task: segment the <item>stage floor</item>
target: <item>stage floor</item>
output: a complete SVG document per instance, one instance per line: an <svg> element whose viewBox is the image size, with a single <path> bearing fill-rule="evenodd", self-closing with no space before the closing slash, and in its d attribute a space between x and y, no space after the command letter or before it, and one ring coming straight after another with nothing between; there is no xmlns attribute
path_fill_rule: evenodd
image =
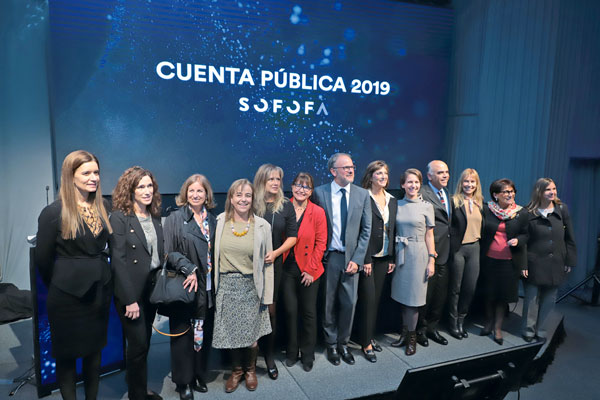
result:
<svg viewBox="0 0 600 400"><path fill-rule="evenodd" d="M526 344L519 334L520 315L514 313L505 321L504 346L499 346L489 337L479 337L480 325L468 325L469 338L458 341L445 333L450 344L442 346L431 341L429 347L418 347L416 354L408 358L401 349L392 348L389 344L398 337L394 334L382 335L377 338L384 351L377 354L377 363L370 363L362 356L359 347L354 347L355 365L351 366L343 362L337 367L328 362L321 347L317 353L313 371L306 373L299 362L291 368L285 366L283 352L277 363L280 377L275 381L268 378L263 360L259 357L257 369L259 384L255 393L248 392L242 383L236 392L229 394L224 393L224 383L230 371L213 369L208 378L209 393L205 394L195 393L196 399L209 396L214 399L259 398L304 399L346 399L392 391L396 389L408 369L485 353ZM32 364L32 338L31 319L0 326L0 398L8 398L8 394L13 387L12 380L25 372ZM179 395L174 390L175 386L170 379L169 339L154 333L149 358L149 388L161 394L164 399L178 399ZM99 395L100 399L126 399L125 372L118 372L102 378ZM32 399L37 397L34 384L26 384L12 399ZM215 351L210 363L214 367L221 364L219 352ZM167 320L163 318L157 324L168 330ZM47 399L60 399L59 393L55 392ZM79 386L78 397L83 398L83 390Z"/></svg>

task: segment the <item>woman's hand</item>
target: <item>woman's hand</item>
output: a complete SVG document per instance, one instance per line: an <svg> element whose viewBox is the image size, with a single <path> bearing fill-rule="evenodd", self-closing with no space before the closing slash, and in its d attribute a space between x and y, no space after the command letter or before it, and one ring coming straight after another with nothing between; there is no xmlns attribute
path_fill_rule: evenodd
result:
<svg viewBox="0 0 600 400"><path fill-rule="evenodd" d="M508 240L507 243L509 246L514 247L518 245L518 239L516 238L515 238Z"/></svg>
<svg viewBox="0 0 600 400"><path fill-rule="evenodd" d="M139 318L140 314L140 310L139 306L137 302L135 302L129 305L126 305L125 310L125 317L129 318L133 320Z"/></svg>
<svg viewBox="0 0 600 400"><path fill-rule="evenodd" d="M265 263L270 264L274 263L274 262L277 257L274 250L269 252L267 252L264 259Z"/></svg>
<svg viewBox="0 0 600 400"><path fill-rule="evenodd" d="M364 264L363 269L364 272L366 276L370 276L372 272L372 264L370 263L366 264Z"/></svg>
<svg viewBox="0 0 600 400"><path fill-rule="evenodd" d="M389 274L393 272L395 268L395 263L389 263L388 269L387 273Z"/></svg>
<svg viewBox="0 0 600 400"><path fill-rule="evenodd" d="M307 287L311 285L314 281L314 279L311 275L306 272L302 272L301 279L301 284Z"/></svg>
<svg viewBox="0 0 600 400"><path fill-rule="evenodd" d="M428 262L427 269L427 278L431 278L435 273L435 264L433 258L430 258L430 261Z"/></svg>
<svg viewBox="0 0 600 400"><path fill-rule="evenodd" d="M521 272L521 276L525 278L528 278L528 270L526 269L527 270L522 270Z"/></svg>
<svg viewBox="0 0 600 400"><path fill-rule="evenodd" d="M183 283L183 285L184 289L188 289L189 292L193 292L191 291L197 292L198 284L197 278L195 272L192 272L191 274L187 276Z"/></svg>

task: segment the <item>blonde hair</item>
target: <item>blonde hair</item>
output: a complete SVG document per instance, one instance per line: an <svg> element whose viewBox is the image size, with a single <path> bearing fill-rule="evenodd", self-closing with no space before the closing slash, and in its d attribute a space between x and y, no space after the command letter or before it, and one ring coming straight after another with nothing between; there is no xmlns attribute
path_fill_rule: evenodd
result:
<svg viewBox="0 0 600 400"><path fill-rule="evenodd" d="M279 174L281 180L281 184L273 202L270 206L272 214L280 212L283 208L284 202L287 200L284 196L282 187L283 185L283 178L284 174L281 168L272 164L262 164L256 172L254 179L254 188L255 192L253 205L257 215L263 217L267 211L266 194L266 185L271 173L275 171Z"/></svg>
<svg viewBox="0 0 600 400"><path fill-rule="evenodd" d="M75 239L78 232L83 232L85 223L78 209L78 205L74 180L75 171L82 165L89 162L95 162L99 168L99 163L97 157L91 153L83 150L76 150L67 155L63 162L61 172L61 183L59 193L59 197L62 206L61 215L61 237L66 240ZM88 200L91 204L91 209L97 213L110 234L112 232L112 228L109 222L107 211L104 205L101 190L100 180L98 180L96 192L89 192Z"/></svg>
<svg viewBox="0 0 600 400"><path fill-rule="evenodd" d="M232 183L227 193L227 197L225 205L225 218L227 221L233 219L233 209L232 198L237 190L247 185L251 188L253 194L252 197L252 204L249 213L249 217L251 221L255 212L255 201L256 197L252 183L246 179L238 179Z"/></svg>
<svg viewBox="0 0 600 400"><path fill-rule="evenodd" d="M187 193L189 186L197 182L199 182L203 187L206 193L206 198L204 206L208 209L213 209L216 205L214 201L214 196L212 188L209 181L204 175L200 174L193 174L185 180L180 189L179 194L175 197L176 205L180 207L188 204Z"/></svg>
<svg viewBox="0 0 600 400"><path fill-rule="evenodd" d="M452 198L453 204L455 208L459 208L463 206L465 198L464 192L462 184L465 179L470 176L474 177L476 182L476 187L475 191L473 195L473 200L481 210L482 209L484 200L482 188L479 176L476 170L471 168L466 168L468 169L463 170L457 183L455 192Z"/></svg>

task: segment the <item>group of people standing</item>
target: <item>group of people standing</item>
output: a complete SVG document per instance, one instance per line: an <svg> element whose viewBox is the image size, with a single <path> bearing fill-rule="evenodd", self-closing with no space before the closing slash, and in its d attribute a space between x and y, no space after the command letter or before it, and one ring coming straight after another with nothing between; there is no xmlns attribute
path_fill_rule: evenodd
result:
<svg viewBox="0 0 600 400"><path fill-rule="evenodd" d="M527 209L515 204L516 187L508 178L494 181L490 187L491 200L485 204L477 171L463 170L454 195L448 193L449 169L443 161L429 162L426 185L419 170L410 168L400 176L405 198L398 200L388 193L389 169L383 160L369 163L360 186L353 184L356 167L349 154L335 153L327 162L333 181L316 188L309 172L298 173L291 184L292 199L283 197L283 169L268 163L259 167L253 182L239 178L228 189L224 212L216 217L209 211L216 206L208 178L196 173L185 180L175 201L179 207L161 223L161 195L152 172L137 166L124 171L113 192L111 214L102 200L98 158L81 149L68 155L63 162L59 199L41 211L34 259L49 290L47 304L58 383L64 399L75 399L76 358L83 358L83 374L86 399L97 397L102 347L106 344L108 312L113 293L126 338L127 379L129 399L160 399L159 395L147 388L147 359L156 307L149 301L155 271L164 263L184 276L183 288L196 293L194 302L172 311L169 316L172 379L181 398L192 400L194 391L206 392L207 355L210 348L228 350L232 366L224 391L235 392L242 380L249 391L257 389L256 362L260 347L271 379L279 378L275 361L276 305L282 300L287 328L285 365L291 366L300 361L305 372L313 368L317 331L317 302L322 303L322 325L328 360L334 365L356 363L348 345L354 324L364 357L374 363L382 347L375 339L377 312L387 274L391 276L391 297L401 305L402 332L392 346L406 346L405 355L415 354L418 345L427 346L430 339L445 346L448 342L437 329L448 301L448 332L457 339L466 338L465 321L478 281L486 300L486 321L481 332L502 345L502 321L507 303L517 301L519 274L524 278L525 288L522 334L527 341L544 336L543 323L552 308L559 284L575 261L575 245L567 206L558 199L554 182L544 177L536 183Z"/></svg>

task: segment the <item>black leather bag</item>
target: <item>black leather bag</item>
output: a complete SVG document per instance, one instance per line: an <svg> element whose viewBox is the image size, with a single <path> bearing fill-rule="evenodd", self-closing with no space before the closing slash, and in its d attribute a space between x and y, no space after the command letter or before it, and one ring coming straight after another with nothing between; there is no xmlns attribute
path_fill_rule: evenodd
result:
<svg viewBox="0 0 600 400"><path fill-rule="evenodd" d="M184 307L192 303L195 299L196 293L193 291L191 292L183 287L183 283L186 278L183 274L175 270L167 268L167 260L163 264L162 268L156 270L154 280L154 284L149 299L150 303L158 306L158 313L165 316L169 316L178 308Z"/></svg>

